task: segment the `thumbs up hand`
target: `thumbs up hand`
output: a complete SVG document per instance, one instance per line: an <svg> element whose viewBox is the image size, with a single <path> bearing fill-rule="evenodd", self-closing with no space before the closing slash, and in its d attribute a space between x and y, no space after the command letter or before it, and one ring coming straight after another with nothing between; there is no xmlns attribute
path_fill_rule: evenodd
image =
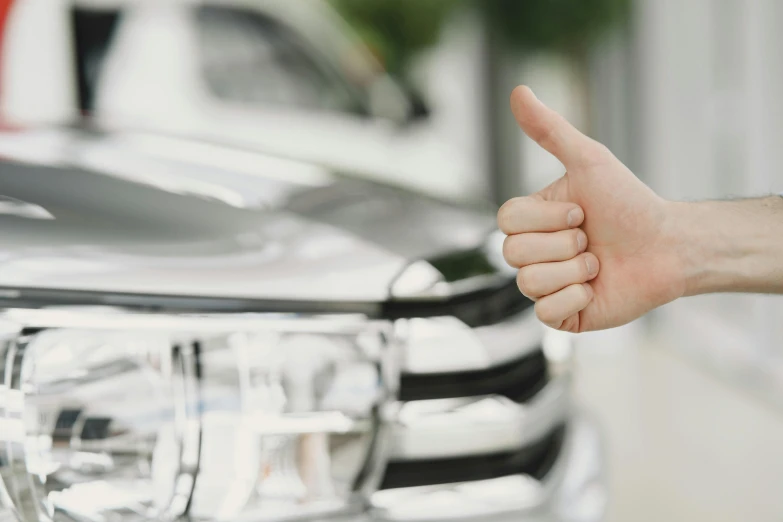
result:
<svg viewBox="0 0 783 522"><path fill-rule="evenodd" d="M547 107L526 87L517 87L511 97L512 110L520 126L529 137L560 160L567 170L565 175L538 193L525 197L514 198L503 205L498 214L498 226L508 236L504 245L504 257L508 263L519 270L517 280L521 292L535 301L538 318L550 327L576 333L620 326L663 304L682 296L686 291L683 263L669 232L677 227L669 204L645 185L605 147L579 132L561 116Z"/></svg>

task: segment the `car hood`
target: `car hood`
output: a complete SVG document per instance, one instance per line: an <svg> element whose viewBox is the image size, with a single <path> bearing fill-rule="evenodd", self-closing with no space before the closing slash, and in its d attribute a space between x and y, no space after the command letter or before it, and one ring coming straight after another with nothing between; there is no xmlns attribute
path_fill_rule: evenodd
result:
<svg viewBox="0 0 783 522"><path fill-rule="evenodd" d="M306 165L254 157L252 173L236 164L214 165L192 157L188 160L166 158L116 145L96 147L94 139L88 146L71 141L56 154L38 154L49 162L6 161L0 167L0 286L12 295L40 295L43 291L190 298L212 298L283 302L336 303L379 303L390 299L392 285L412 264L482 247L495 222L490 214L440 202L399 189L355 180L319 170L320 178L303 176ZM282 164L291 171L281 173ZM0 149L8 157L8 147Z"/></svg>

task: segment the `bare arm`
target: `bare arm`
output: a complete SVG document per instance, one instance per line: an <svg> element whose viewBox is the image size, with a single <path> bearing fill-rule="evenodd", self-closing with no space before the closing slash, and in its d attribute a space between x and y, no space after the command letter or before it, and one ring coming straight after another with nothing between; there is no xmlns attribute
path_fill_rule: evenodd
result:
<svg viewBox="0 0 783 522"><path fill-rule="evenodd" d="M677 239L684 261L686 283L685 296L717 292L783 293L783 197L774 196L767 198L696 203L671 203L671 232Z"/></svg>

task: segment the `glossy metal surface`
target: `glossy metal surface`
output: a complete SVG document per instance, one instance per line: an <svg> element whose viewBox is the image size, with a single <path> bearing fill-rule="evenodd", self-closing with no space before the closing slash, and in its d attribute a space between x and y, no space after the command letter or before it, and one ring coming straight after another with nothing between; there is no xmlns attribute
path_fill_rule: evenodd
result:
<svg viewBox="0 0 783 522"><path fill-rule="evenodd" d="M446 317L399 320L396 327L398 335L405 340L406 347L402 369L407 374L426 374L450 372L471 371L495 367L523 357L542 347L545 337L545 330L536 317L534 310L530 309L518 315L496 324L474 328L470 328L456 318Z"/></svg>
<svg viewBox="0 0 783 522"><path fill-rule="evenodd" d="M282 303L334 303L351 312L369 313L373 305L390 299L434 301L514 280L512 271L504 265L492 213L456 207L400 190L355 180L313 165L220 145L139 133L110 134L57 131L0 134L0 153L27 164L0 163L0 192L22 202L0 218L0 297L11 300L17 292L71 289L101 295L135 294L138 306L157 306L156 297L237 299L269 302L279 312L293 310ZM518 449L570 415L566 370L530 402L520 405L494 395L399 404L389 447L401 459L486 454ZM471 329L453 317L399 320L396 333L408 346L399 362L407 373L420 375L492 368L551 344L531 310L498 323ZM240 455L264 458L249 441L256 437L280 440L267 422L227 420L223 415L207 415L203 420L201 461L212 480L196 481L191 513L204 520L229 513L232 520L258 520L260 507L281 491L279 487L245 494L252 479ZM382 492L376 514L379 518L413 519L442 518L436 514L469 514L527 513L529 506L551 501L561 486L534 485L522 477L508 477L500 480ZM289 470L293 452L324 456L324 441L315 435L311 418L284 425L310 443L284 446L281 466ZM217 345L205 376L211 390L225 390L225 382L244 382L228 375L237 368L220 364L228 352ZM101 314L107 328L152 328L156 317ZM314 421L336 432L363 433L367 426L344 416L334 415ZM48 324L75 327L74 317L46 311ZM303 364L301 383L312 382L323 367ZM267 324L308 325L289 316L267 317ZM573 458L564 452L550 476L557 477ZM236 492L237 497L220 503L206 491ZM225 459L209 448L233 446L239 453ZM273 517L286 517L286 500L267 512ZM237 317L223 326L241 329L243 319ZM40 208L55 219L33 219L41 215ZM189 321L181 328L207 328ZM18 431L18 423L0 427ZM216 399L237 394L219 392ZM316 476L327 468L314 466Z"/></svg>
<svg viewBox="0 0 783 522"><path fill-rule="evenodd" d="M396 383L393 348L387 325L350 317L315 318L253 315L233 316L179 316L128 314L120 312L11 310L0 314L0 519L9 514L28 522L51 519L56 511L76 520L172 520L186 513L197 520L277 520L363 510L365 496L378 484L383 460L382 426Z"/></svg>
<svg viewBox="0 0 783 522"><path fill-rule="evenodd" d="M571 412L570 382L566 376L549 383L534 399L525 404L518 404L504 397L492 396L418 401L402 404L391 434L391 457L398 460L408 460L476 456L514 451L534 442L565 421Z"/></svg>
<svg viewBox="0 0 783 522"><path fill-rule="evenodd" d="M505 522L602 522L606 514L607 504L607 479L603 461L604 455L603 440L593 420L577 412L569 423L563 448L551 471L540 481L526 475L511 476L492 480L380 491L373 495L372 504L374 508L373 521L444 521L459 520Z"/></svg>
<svg viewBox="0 0 783 522"><path fill-rule="evenodd" d="M0 287L52 289L164 295L330 302L380 302L389 298L394 280L413 262L482 247L495 222L491 214L452 206L404 191L347 178L311 166L229 148L208 149L213 163L205 164L197 155L161 158L160 150L177 150L169 141L157 144L155 136L135 140L66 131L44 135L31 131L0 136L0 150L7 158L31 161L33 155L47 159L48 166L30 163L0 165L1 194L47 212L54 218L45 220L0 212ZM199 150L198 142L178 141L179 146Z"/></svg>
<svg viewBox="0 0 783 522"><path fill-rule="evenodd" d="M594 420L580 411L576 412L568 427L562 453L551 471L543 481L537 481L525 475L486 481L380 491L373 495L371 513L358 516L334 518L332 522L422 522L449 521L482 522L606 522L608 482L604 465L604 439Z"/></svg>

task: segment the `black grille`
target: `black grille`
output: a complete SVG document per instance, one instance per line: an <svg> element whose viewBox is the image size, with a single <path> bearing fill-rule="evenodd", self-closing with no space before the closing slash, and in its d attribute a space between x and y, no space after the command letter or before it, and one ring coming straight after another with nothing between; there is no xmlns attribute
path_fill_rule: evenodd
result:
<svg viewBox="0 0 783 522"><path fill-rule="evenodd" d="M56 420L53 432L53 439L58 442L67 441L72 437L72 433L73 427L83 411L79 409L65 409L60 411Z"/></svg>
<svg viewBox="0 0 783 522"><path fill-rule="evenodd" d="M563 425L558 427L540 440L517 451L491 455L445 459L433 459L410 461L393 461L389 463L380 489L388 489L486 480L522 474L541 480L551 471L561 451L567 428Z"/></svg>
<svg viewBox="0 0 783 522"><path fill-rule="evenodd" d="M383 304L382 317L390 319L440 317L451 316L459 319L468 325L474 327L492 325L514 316L531 307L534 303L521 294L514 279L496 287L463 294L444 299L432 300L400 301L391 301Z"/></svg>
<svg viewBox="0 0 783 522"><path fill-rule="evenodd" d="M400 400L407 401L491 395L501 395L520 403L526 402L545 387L549 379L546 357L541 349L537 349L533 353L504 365L482 370L463 372L428 374L405 374L401 375Z"/></svg>
<svg viewBox="0 0 783 522"><path fill-rule="evenodd" d="M110 433L109 428L113 419L101 417L86 418L81 435L82 440L87 441L101 440L109 438Z"/></svg>

